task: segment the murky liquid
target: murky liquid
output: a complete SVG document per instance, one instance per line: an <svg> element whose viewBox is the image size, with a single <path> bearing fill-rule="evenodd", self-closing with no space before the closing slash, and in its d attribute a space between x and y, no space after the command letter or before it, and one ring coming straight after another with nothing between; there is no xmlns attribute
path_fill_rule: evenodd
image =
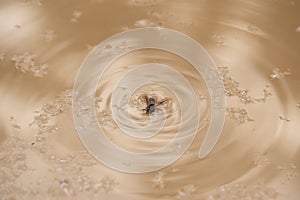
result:
<svg viewBox="0 0 300 200"><path fill-rule="evenodd" d="M147 199L287 199L296 200L300 198L299 188L300 144L299 132L300 102L299 88L300 82L299 56L300 48L300 1L275 0L259 1L216 0L208 1L127 0L117 1L101 0L79 1L51 1L47 0L5 1L0 2L0 34L1 38L0 55L0 90L1 98L0 117L1 121L0 132L0 199ZM162 85L156 84L147 84L136 89L131 95L124 97L132 124L146 127L159 112L166 112L166 120L164 126L157 135L146 140L140 140L123 133L114 119L111 102L114 87L122 77L139 65L147 63L159 63L167 65L181 73L190 84L196 96L200 115L197 135L191 146L180 159L171 165L158 171L142 174L123 173L109 168L94 158L81 143L75 128L72 112L72 90L76 75L82 62L95 45L115 34L128 29L151 26L170 28L181 32L193 38L205 48L216 63L226 91L226 122L219 141L211 153L204 159L198 159L199 149L209 125L211 110L211 99L204 80L187 61L178 56L168 52L151 49L135 51L123 56L111 64L104 73L98 84L95 106L99 125L111 143L130 152L141 153L154 151L161 148L174 138L180 127L182 108L175 92ZM168 98L168 103L160 105L152 117L142 112L146 104L144 94L150 97L155 97L158 102ZM180 151L180 145L173 151Z"/></svg>

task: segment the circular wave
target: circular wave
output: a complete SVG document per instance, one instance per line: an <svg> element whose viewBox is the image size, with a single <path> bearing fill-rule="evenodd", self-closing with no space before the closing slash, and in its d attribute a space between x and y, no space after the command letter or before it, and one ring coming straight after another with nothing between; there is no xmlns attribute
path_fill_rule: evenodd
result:
<svg viewBox="0 0 300 200"><path fill-rule="evenodd" d="M187 80L177 72L170 67L156 63L150 63L139 66L127 72L119 81L112 93L111 104L112 116L117 125L123 132L132 137L143 139L149 138L155 136L163 127L167 117L163 109L158 111L149 124L143 127L133 123L129 113L129 100L128 96L132 96L135 90L141 86L147 84L160 84L171 90L177 97L181 111L181 116L180 125L175 137L169 143L159 150L140 154L130 152L113 145L98 126L96 112L93 108L98 80L110 64L126 53L141 49L150 48L168 51L182 57L195 67L197 72L203 76L209 91L212 103L210 125L202 145L199 152L199 157L203 158L212 150L218 139L223 127L225 116L225 94L223 86L215 66L208 54L200 45L190 38L178 32L169 29L153 28L144 28L142 29L135 29L118 34L99 44L87 58L82 65L77 75L74 91L73 108L74 117L80 138L88 150L100 161L110 167L118 170L133 173L141 173L154 171L167 166L171 164L183 155L192 143L198 131L199 117L200 116L196 96L193 89ZM85 102L85 106L83 110L81 102Z"/></svg>

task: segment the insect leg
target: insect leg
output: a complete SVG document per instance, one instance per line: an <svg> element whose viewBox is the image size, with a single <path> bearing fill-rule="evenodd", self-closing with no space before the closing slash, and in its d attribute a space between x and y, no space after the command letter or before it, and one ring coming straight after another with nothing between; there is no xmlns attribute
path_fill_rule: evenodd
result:
<svg viewBox="0 0 300 200"><path fill-rule="evenodd" d="M168 102L168 100L166 99L161 101L156 105L158 106L166 102Z"/></svg>

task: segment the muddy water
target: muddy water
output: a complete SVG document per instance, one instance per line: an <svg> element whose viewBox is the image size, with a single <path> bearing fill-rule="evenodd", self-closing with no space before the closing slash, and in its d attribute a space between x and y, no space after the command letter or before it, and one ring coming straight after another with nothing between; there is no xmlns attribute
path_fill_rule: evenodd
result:
<svg viewBox="0 0 300 200"><path fill-rule="evenodd" d="M100 0L79 1L19 0L1 0L0 5L0 66L0 93L1 97L0 116L1 123L0 130L0 199L177 199L299 199L300 171L300 139L299 135L300 101L299 89L300 81L299 57L300 47L300 2L286 0L249 1L227 0L223 1L193 0L184 1L150 0L122 0L118 1ZM187 61L178 56L168 52L150 49L135 51L121 57L110 65L99 82L95 97L95 107L99 126L111 143L130 152L143 153L157 150L173 139L180 128L181 114L188 111L183 109L175 92L161 84L148 84L139 86L126 100L131 123L144 127L151 122L151 116L145 115L142 110L146 105L144 95L155 97L157 102L167 99L169 100L158 108L166 114L166 121L160 133L146 140L137 140L123 133L114 119L111 102L114 87L123 76L137 66L146 63L159 63L167 65L179 72L188 80L196 96L199 114L198 133L192 145L183 156L171 165L157 171L143 174L130 174L111 169L97 160L86 149L79 138L74 123L72 109L72 91L77 72L86 57L97 44L111 36L122 31L149 26L174 29L187 35L199 42L207 51L216 64L226 92L226 119L221 137L211 153L205 158L200 160L198 156L199 149L209 125L211 109L211 99L204 80ZM180 146L173 151L180 151Z"/></svg>

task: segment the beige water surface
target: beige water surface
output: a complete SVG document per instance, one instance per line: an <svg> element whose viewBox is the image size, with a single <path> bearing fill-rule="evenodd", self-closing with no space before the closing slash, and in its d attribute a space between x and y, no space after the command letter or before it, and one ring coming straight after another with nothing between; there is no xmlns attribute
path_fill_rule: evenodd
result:
<svg viewBox="0 0 300 200"><path fill-rule="evenodd" d="M244 199L267 200L271 199L290 200L300 200L300 92L300 1L280 0L250 1L232 0L63 0L1 0L0 5L0 189L0 199L107 199L150 200L154 199L223 200ZM152 84L141 86L128 98L129 113L134 123L144 126L150 121L150 117L141 111L145 104L142 95L154 96L157 100L170 99L161 107L167 114L167 120L161 133L146 141L137 141L122 133L113 119L111 108L111 94L115 85L121 77L137 65L152 62L169 65L182 74L191 85L196 95L200 114L198 133L192 145L181 158L171 165L158 171L142 174L133 174L116 171L104 165L93 157L85 148L79 138L74 124L72 110L72 89L79 67L94 46L113 35L123 31L143 27L156 27L173 29L188 35L204 47L216 64L226 90L226 120L220 139L210 154L206 158L199 160L198 155L199 149L209 125L211 100L204 80L187 61L174 54L159 50L148 49L132 52L115 61L105 72L98 86L95 105L99 124L112 143L131 152L142 153L157 150L174 138L180 126L180 116L183 111L175 93L160 84Z"/></svg>

